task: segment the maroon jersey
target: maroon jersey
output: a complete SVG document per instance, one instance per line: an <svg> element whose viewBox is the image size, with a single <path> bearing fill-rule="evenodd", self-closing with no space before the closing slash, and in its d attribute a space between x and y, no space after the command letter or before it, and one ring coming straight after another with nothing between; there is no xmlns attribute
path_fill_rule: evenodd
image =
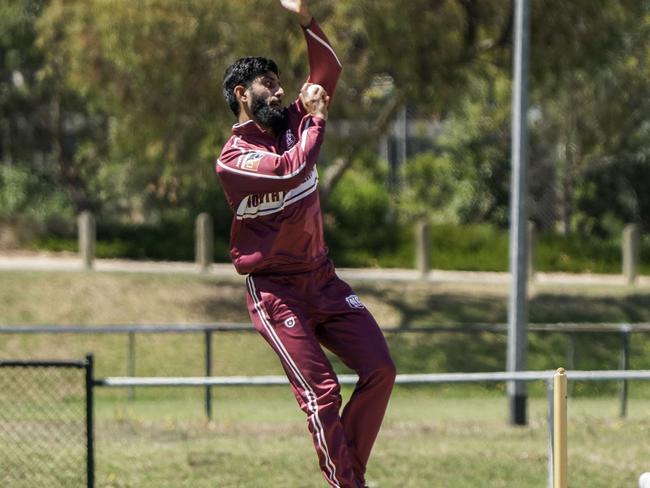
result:
<svg viewBox="0 0 650 488"><path fill-rule="evenodd" d="M230 255L239 274L307 271L321 265L327 258L327 248L324 241L322 219L318 191L318 176L316 165L321 145L324 139L325 121L318 117L309 116L298 98L288 108L288 130L275 136L271 132L263 130L251 120L233 126L232 135L224 146L216 164L216 170L230 206L234 213L230 238ZM326 37L313 19L311 24L303 30L307 42L310 68L308 82L322 85L329 95L333 95L341 70L341 65Z"/></svg>

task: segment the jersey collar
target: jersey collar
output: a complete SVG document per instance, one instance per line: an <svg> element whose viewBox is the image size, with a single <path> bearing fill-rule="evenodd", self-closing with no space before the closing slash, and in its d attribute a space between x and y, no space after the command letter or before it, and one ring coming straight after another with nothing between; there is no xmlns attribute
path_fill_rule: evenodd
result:
<svg viewBox="0 0 650 488"><path fill-rule="evenodd" d="M251 136L251 135L270 138L272 139L274 138L273 133L269 130L265 130L261 128L251 119L247 121L242 123L238 123L232 126L232 133L235 135L246 135Z"/></svg>

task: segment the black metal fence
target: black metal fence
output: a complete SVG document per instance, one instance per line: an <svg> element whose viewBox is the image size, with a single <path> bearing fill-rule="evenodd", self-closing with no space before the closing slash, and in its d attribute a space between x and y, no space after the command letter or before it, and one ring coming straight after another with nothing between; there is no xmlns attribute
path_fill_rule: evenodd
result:
<svg viewBox="0 0 650 488"><path fill-rule="evenodd" d="M76 325L62 325L58 324L31 326L5 325L0 327L0 334L125 334L128 338L126 361L126 369L128 376L135 376L136 350L136 336L144 334L195 334L202 338L204 361L203 368L205 376L212 376L214 359L213 339L218 333L231 332L255 332L254 327L249 323L215 323L211 324L169 324L123 325L111 324L100 326ZM566 336L566 355L564 363L569 370L577 369L576 353L578 336L589 334L621 337L618 348L618 367L622 370L630 370L631 339L633 334L650 334L650 323L554 323L548 324L538 323L528 325L528 332L536 334L548 334L557 333ZM403 327L390 327L382 329L386 335L419 334L464 334L468 335L489 334L504 336L507 332L507 324L442 324L433 326ZM628 381L623 379L620 384L620 416L625 417L627 413ZM212 386L205 387L205 410L208 418L212 418ZM129 387L129 399L134 397L133 387ZM575 384L571 382L570 389Z"/></svg>
<svg viewBox="0 0 650 488"><path fill-rule="evenodd" d="M0 361L0 486L15 488L58 488L94 486L93 411L93 364L91 355L83 361Z"/></svg>

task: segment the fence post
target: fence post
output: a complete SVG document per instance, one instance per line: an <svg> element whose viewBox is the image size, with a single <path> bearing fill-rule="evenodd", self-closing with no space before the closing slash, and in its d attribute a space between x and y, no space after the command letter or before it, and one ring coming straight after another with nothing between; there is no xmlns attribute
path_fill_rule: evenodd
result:
<svg viewBox="0 0 650 488"><path fill-rule="evenodd" d="M416 268L419 272L420 276L424 278L428 275L430 268L431 238L430 236L431 228L429 223L424 221L419 221L416 225Z"/></svg>
<svg viewBox="0 0 650 488"><path fill-rule="evenodd" d="M86 397L86 432L87 454L87 461L86 465L87 471L87 488L94 488L94 422L93 418L94 408L94 359L92 354L87 354L85 362L86 367L85 369L86 375L85 379Z"/></svg>
<svg viewBox="0 0 650 488"><path fill-rule="evenodd" d="M206 328L205 333L205 376L208 377L212 376L212 331ZM205 403L206 413L208 420L212 420L212 407L211 386L207 385L205 391Z"/></svg>
<svg viewBox="0 0 650 488"><path fill-rule="evenodd" d="M554 381L552 377L547 380L547 385L548 417L548 425L549 429L548 446L547 471L547 488L553 488L554 482L554 459L553 461L554 434Z"/></svg>
<svg viewBox="0 0 650 488"><path fill-rule="evenodd" d="M91 270L93 267L95 255L96 241L96 226L95 219L92 212L86 210L80 213L78 217L78 237L79 251L84 269Z"/></svg>
<svg viewBox="0 0 650 488"><path fill-rule="evenodd" d="M559 368L555 374L554 379L554 410L553 437L554 441L553 452L553 462L554 488L567 488L567 467L568 463L567 454L567 378L564 368Z"/></svg>
<svg viewBox="0 0 650 488"><path fill-rule="evenodd" d="M622 340L620 362L620 369L626 371L629 369L630 339L630 327L626 325L621 328ZM622 380L620 395L620 418L625 418L627 415L628 384L628 380Z"/></svg>
<svg viewBox="0 0 650 488"><path fill-rule="evenodd" d="M127 370L127 374L130 378L135 376L135 333L131 331L128 334L128 351ZM135 390L133 386L128 388L128 400L133 402L135 395Z"/></svg>
<svg viewBox="0 0 650 488"><path fill-rule="evenodd" d="M197 216L195 224L195 260L203 272L207 271L213 262L214 248L213 224L211 216L207 213L203 212Z"/></svg>
<svg viewBox="0 0 650 488"><path fill-rule="evenodd" d="M625 226L623 234L623 247L622 251L623 269L623 274L626 280L627 284L631 285L635 284L638 275L640 244L640 236L639 227L635 224L629 224Z"/></svg>

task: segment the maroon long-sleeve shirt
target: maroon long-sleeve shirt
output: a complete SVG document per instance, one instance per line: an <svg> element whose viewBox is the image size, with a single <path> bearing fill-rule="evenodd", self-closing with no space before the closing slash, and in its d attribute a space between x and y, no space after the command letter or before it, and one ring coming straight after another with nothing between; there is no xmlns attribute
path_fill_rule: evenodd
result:
<svg viewBox="0 0 650 488"><path fill-rule="evenodd" d="M318 176L316 165L326 125L323 119L308 114L298 98L288 108L288 130L275 136L269 131L262 130L251 120L233 126L232 135L224 146L216 164L216 170L234 216L230 236L230 255L239 274L260 273L286 273L308 271L321 265L327 258L327 248L324 241L322 219L318 190ZM341 65L325 35L313 19L311 24L303 29L308 49L310 71L308 82L321 84L331 97L341 72Z"/></svg>

